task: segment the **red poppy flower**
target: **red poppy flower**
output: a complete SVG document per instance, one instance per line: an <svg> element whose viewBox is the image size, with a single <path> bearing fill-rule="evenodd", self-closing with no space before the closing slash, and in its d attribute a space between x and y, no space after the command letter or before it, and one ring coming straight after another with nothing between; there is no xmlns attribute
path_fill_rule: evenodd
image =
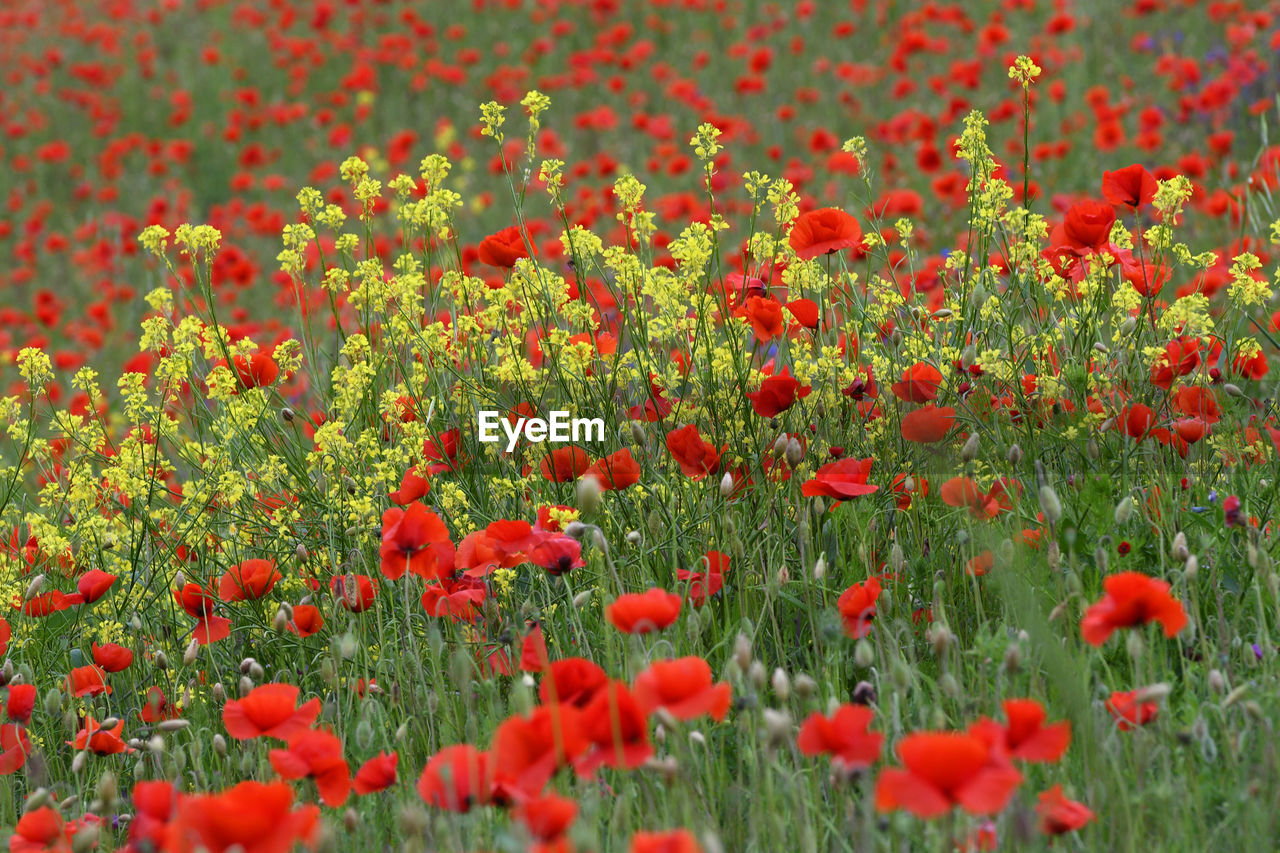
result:
<svg viewBox="0 0 1280 853"><path fill-rule="evenodd" d="M114 691L106 682L106 670L94 664L73 668L66 679L66 689L75 696L79 697L103 694L110 694Z"/></svg>
<svg viewBox="0 0 1280 853"><path fill-rule="evenodd" d="M123 849L128 851L161 850L165 842L165 836L174 817L179 798L176 788L170 781L139 781L134 785L131 797L135 812L133 820L129 822L128 832L129 846Z"/></svg>
<svg viewBox="0 0 1280 853"><path fill-rule="evenodd" d="M1096 646L1102 645L1116 629L1138 626L1151 621L1160 622L1167 637L1173 637L1186 626L1188 619L1180 601L1169 594L1170 585L1166 582L1137 572L1123 572L1107 577L1104 581L1105 594L1099 601L1089 607L1082 619L1081 628L1084 641Z"/></svg>
<svg viewBox="0 0 1280 853"><path fill-rule="evenodd" d="M1106 703L1106 708L1115 720L1119 730L1126 731L1153 721L1158 716L1159 708L1156 702L1143 700L1140 696L1141 690L1123 692L1117 691L1112 693Z"/></svg>
<svg viewBox="0 0 1280 853"><path fill-rule="evenodd" d="M2 617L0 617L0 657L4 656L7 650L7 646L11 636L11 629L9 623Z"/></svg>
<svg viewBox="0 0 1280 853"><path fill-rule="evenodd" d="M746 317L758 342L766 343L785 332L785 325L782 304L772 297L750 296L744 305L734 311L735 316Z"/></svg>
<svg viewBox="0 0 1280 853"><path fill-rule="evenodd" d="M223 706L222 719L229 735L238 740L246 740L264 736L287 740L295 733L311 726L319 715L321 708L320 698L314 698L297 708L296 704L300 691L298 687L282 683L269 683L254 688L242 699L231 699Z"/></svg>
<svg viewBox="0 0 1280 853"><path fill-rule="evenodd" d="M1055 228L1050 239L1050 245L1056 247L1065 246L1078 252L1102 250L1108 246L1111 228L1116 219L1114 208L1109 204L1094 200L1084 200L1070 207L1067 211L1063 223Z"/></svg>
<svg viewBox="0 0 1280 853"><path fill-rule="evenodd" d="M875 791L876 807L879 811L907 810L920 817L927 818L943 815L958 805L970 814L987 815L1001 812L1010 799L1023 777L980 737L962 732L921 732L907 735L900 740L896 750L905 767L884 769L877 780Z"/></svg>
<svg viewBox="0 0 1280 853"><path fill-rule="evenodd" d="M812 330L817 329L820 321L820 309L815 301L807 298L801 298L788 301L785 306L788 311L800 326Z"/></svg>
<svg viewBox="0 0 1280 853"><path fill-rule="evenodd" d="M788 241L799 259L804 260L850 248L862 248L862 230L857 220L846 212L837 208L822 208L802 214L795 220Z"/></svg>
<svg viewBox="0 0 1280 853"><path fill-rule="evenodd" d="M269 760L274 770L285 779L312 778L322 801L328 807L339 807L348 799L351 783L349 766L343 756L343 746L341 740L331 732L324 730L301 729L290 736L286 749L272 749L269 754Z"/></svg>
<svg viewBox="0 0 1280 853"><path fill-rule="evenodd" d="M68 595L58 590L51 591L35 596L23 603L21 609L24 614L38 618L42 618L85 602L79 593Z"/></svg>
<svg viewBox="0 0 1280 853"><path fill-rule="evenodd" d="M1060 835L1080 829L1094 818L1095 814L1083 804L1069 799L1064 796L1061 785L1057 784L1050 789L1038 795L1035 812L1040 819L1040 831L1048 835Z"/></svg>
<svg viewBox="0 0 1280 853"><path fill-rule="evenodd" d="M397 505L404 506L418 500L426 495L430 490L430 485L428 480L418 474L417 466L406 469L398 489L388 493L388 498Z"/></svg>
<svg viewBox="0 0 1280 853"><path fill-rule="evenodd" d="M14 723L0 724L0 776L13 774L25 764L28 755L32 754L32 744L24 726Z"/></svg>
<svg viewBox="0 0 1280 853"><path fill-rule="evenodd" d="M1107 202L1115 206L1123 206L1134 210L1153 201L1158 187L1155 177L1139 163L1117 170L1103 172L1102 193Z"/></svg>
<svg viewBox="0 0 1280 853"><path fill-rule="evenodd" d="M398 754L394 752L389 753L383 752L378 755L365 761L358 770L353 781L353 787L357 795L366 795L384 790L397 782L397 772Z"/></svg>
<svg viewBox="0 0 1280 853"><path fill-rule="evenodd" d="M891 384L891 391L904 402L925 403L935 400L943 380L941 372L931 364L920 362L905 369L901 381Z"/></svg>
<svg viewBox="0 0 1280 853"><path fill-rule="evenodd" d="M582 710L581 719L582 730L590 745L575 761L575 767L580 776L591 777L600 766L628 769L639 767L655 753L649 741L647 717L625 684L619 681L611 681L602 686Z"/></svg>
<svg viewBox="0 0 1280 853"><path fill-rule="evenodd" d="M540 625L535 622L522 639L520 670L527 672L544 672L549 665L550 661L545 639Z"/></svg>
<svg viewBox="0 0 1280 853"><path fill-rule="evenodd" d="M956 410L950 407L940 407L930 404L909 413L903 417L901 424L901 434L906 440L918 443L929 444L942 441L955 424Z"/></svg>
<svg viewBox="0 0 1280 853"><path fill-rule="evenodd" d="M9 853L70 853L72 847L66 824L58 810L48 805L24 813L13 829L14 834L9 840Z"/></svg>
<svg viewBox="0 0 1280 853"><path fill-rule="evenodd" d="M279 367L270 355L259 352L249 356L237 356L233 357L235 372L241 387L245 389L272 385L279 376Z"/></svg>
<svg viewBox="0 0 1280 853"><path fill-rule="evenodd" d="M219 597L226 602L260 599L266 595L282 577L273 560L254 558L230 567L221 577L219 583Z"/></svg>
<svg viewBox="0 0 1280 853"><path fill-rule="evenodd" d="M315 634L323 627L324 621L319 609L313 605L300 604L292 607L293 617L287 627L289 631L300 637L306 637Z"/></svg>
<svg viewBox="0 0 1280 853"><path fill-rule="evenodd" d="M874 460L870 458L862 459L846 458L821 466L811 479L802 484L802 494L806 496L821 496L841 500L846 500L878 492L879 486L866 483Z"/></svg>
<svg viewBox="0 0 1280 853"><path fill-rule="evenodd" d="M116 579L115 575L109 574L98 569L91 569L83 574L77 581L77 591L85 603L93 603L104 596ZM0 654L4 653L1 649Z"/></svg>
<svg viewBox="0 0 1280 853"><path fill-rule="evenodd" d="M541 567L553 576L560 576L573 569L584 567L585 563L581 556L581 542L570 537L555 534L546 536L527 554L530 562Z"/></svg>
<svg viewBox="0 0 1280 853"><path fill-rule="evenodd" d="M540 468L543 478L551 482L571 482L575 480L588 470L591 463L589 456L583 448L571 445L553 449L542 457Z"/></svg>
<svg viewBox="0 0 1280 853"><path fill-rule="evenodd" d="M364 575L355 575L350 577L346 576L334 576L330 582L331 591L335 598L344 608L353 612L363 612L372 607L375 601L378 587L374 579Z"/></svg>
<svg viewBox="0 0 1280 853"><path fill-rule="evenodd" d="M601 458L588 467L582 476L594 476L604 490L624 490L640 481L641 468L628 447L617 452Z"/></svg>
<svg viewBox="0 0 1280 853"><path fill-rule="evenodd" d="M680 611L682 602L680 596L666 591L660 588L653 588L643 593L623 594L606 608L606 616L613 626L624 633L646 633L663 629L674 623Z"/></svg>
<svg viewBox="0 0 1280 853"><path fill-rule="evenodd" d="M702 853L702 848L692 833L685 829L676 829L671 831L651 832L637 831L632 837L628 853Z"/></svg>
<svg viewBox="0 0 1280 853"><path fill-rule="evenodd" d="M715 447L703 439L695 425L691 424L669 432L666 437L666 445L668 450L686 476L698 480L718 471L720 463L720 454Z"/></svg>
<svg viewBox="0 0 1280 853"><path fill-rule="evenodd" d="M195 618L197 622L192 634L199 644L206 644L218 641L230 636L231 619L212 615L216 600L210 592L196 583L187 582L182 589L173 591L174 597L187 614Z"/></svg>
<svg viewBox="0 0 1280 853"><path fill-rule="evenodd" d="M944 503L950 506L968 508L972 517L979 519L988 519L993 518L1003 511L1010 511L1012 506L1009 489L1021 492L1021 485L1015 481L1002 478L997 480L986 493L982 492L978 484L968 477L955 477L941 485L940 494Z"/></svg>
<svg viewBox="0 0 1280 853"><path fill-rule="evenodd" d="M419 602L428 615L438 618L447 618L455 622L473 622L481 617L480 605L484 602L486 595L486 588L482 580L465 577L427 584Z"/></svg>
<svg viewBox="0 0 1280 853"><path fill-rule="evenodd" d="M883 734L868 730L874 715L870 708L860 705L844 704L828 717L814 711L805 721L800 728L797 745L802 753L810 756L824 754L830 756L835 767L848 771L868 768L879 758L884 738Z"/></svg>
<svg viewBox="0 0 1280 853"><path fill-rule="evenodd" d="M96 642L92 644L92 655L95 664L108 673L123 671L129 667L133 660L133 652L127 648L113 643L109 643L99 646Z"/></svg>
<svg viewBox="0 0 1280 853"><path fill-rule="evenodd" d="M78 731L74 740L65 742L78 750L89 750L98 755L112 755L124 752L134 752L133 748L128 746L121 737L124 724L123 720L119 721L110 729L103 728L101 724L90 716L85 716L83 727Z"/></svg>
<svg viewBox="0 0 1280 853"><path fill-rule="evenodd" d="M427 804L450 811L461 813L469 812L473 805L483 805L489 801L489 755L468 744L456 744L440 750L427 762L417 783L417 790L420 796Z"/></svg>
<svg viewBox="0 0 1280 853"><path fill-rule="evenodd" d="M577 709L563 703L539 706L527 716L512 716L499 725L493 737L490 759L495 796L501 799L518 799L540 793L557 769L571 764L588 746Z"/></svg>
<svg viewBox="0 0 1280 853"><path fill-rule="evenodd" d="M563 837L576 819L578 812L578 806L575 800L553 794L547 794L525 800L512 810L513 815L529 832L536 839L543 842L552 842Z"/></svg>
<svg viewBox="0 0 1280 853"><path fill-rule="evenodd" d="M5 714L9 720L25 724L29 722L35 704L37 691L35 685L23 683L17 683L8 685L6 691Z"/></svg>
<svg viewBox="0 0 1280 853"><path fill-rule="evenodd" d="M753 411L762 417L771 418L790 408L795 402L808 396L811 392L812 386L802 385L789 373L789 369L785 369L781 374L766 378L756 392L743 395L751 401Z"/></svg>
<svg viewBox="0 0 1280 853"><path fill-rule="evenodd" d="M387 509L382 515L382 537L380 549L381 571L388 579L397 580L407 571L428 579L444 578L452 573L452 552L452 548L447 527L438 515L416 500L405 509L395 507Z"/></svg>
<svg viewBox="0 0 1280 853"><path fill-rule="evenodd" d="M609 681L603 668L585 658L572 657L553 662L547 667L539 688L539 697L542 703L548 705L562 703L581 708L589 703L597 691Z"/></svg>
<svg viewBox="0 0 1280 853"><path fill-rule="evenodd" d="M1071 738L1071 728L1069 720L1045 725L1047 714L1041 703L1031 699L1009 699L1002 702L1008 722L1004 727L995 726L999 734L998 740L1010 757L1030 762L1057 762L1069 746Z"/></svg>
<svg viewBox="0 0 1280 853"><path fill-rule="evenodd" d="M287 853L300 843L312 848L316 842L319 828L319 808L312 804L293 809L293 792L286 782L261 783L254 781L246 781L220 793L178 797L176 815L167 832L163 849L177 853L193 853L197 850L223 851L235 847L254 853Z"/></svg>
<svg viewBox="0 0 1280 853"><path fill-rule="evenodd" d="M855 583L842 593L837 602L837 609L841 617L846 635L854 639L860 639L870 634L872 622L876 614L876 601L882 590L879 578L873 577L862 583Z"/></svg>
<svg viewBox="0 0 1280 853"><path fill-rule="evenodd" d="M723 576L728 570L730 563L729 556L717 551L708 551L701 560L704 567L704 571L677 570L677 579L690 583L685 597L696 607L701 607L709 596L716 594L723 587Z"/></svg>
<svg viewBox="0 0 1280 853"><path fill-rule="evenodd" d="M714 683L711 668L703 658L695 655L676 659L655 662L636 676L632 694L642 710L649 714L661 708L678 719L691 720L706 714L718 721L723 720L729 709L731 701L731 686L726 682Z"/></svg>
<svg viewBox="0 0 1280 853"><path fill-rule="evenodd" d="M488 236L481 241L478 248L478 255L481 263L498 268L512 268L518 259L530 257L520 230L516 226L511 226Z"/></svg>
<svg viewBox="0 0 1280 853"><path fill-rule="evenodd" d="M149 723L155 723L163 720L174 719L180 717L180 712L173 704L169 702L161 688L157 686L153 686L146 689L143 704L138 716L141 721Z"/></svg>

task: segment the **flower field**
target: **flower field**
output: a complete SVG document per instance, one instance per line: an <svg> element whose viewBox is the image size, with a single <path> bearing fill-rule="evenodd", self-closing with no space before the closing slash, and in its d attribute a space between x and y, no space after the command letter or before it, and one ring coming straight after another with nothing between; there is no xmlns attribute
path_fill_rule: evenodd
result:
<svg viewBox="0 0 1280 853"><path fill-rule="evenodd" d="M1280 616L1279 205L1280 3L1180 0L960 2L692 0L271 0L10 0L0 13L0 767L0 840L11 851L568 851L1269 850L1280 827Z"/></svg>

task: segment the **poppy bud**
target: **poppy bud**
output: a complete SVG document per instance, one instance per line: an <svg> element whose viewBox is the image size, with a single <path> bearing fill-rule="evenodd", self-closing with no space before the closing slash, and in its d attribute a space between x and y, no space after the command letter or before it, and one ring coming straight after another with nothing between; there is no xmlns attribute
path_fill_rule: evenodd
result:
<svg viewBox="0 0 1280 853"><path fill-rule="evenodd" d="M874 686L869 681L860 681L855 687L852 696L852 701L857 704L862 705L871 705L875 703L877 698Z"/></svg>
<svg viewBox="0 0 1280 853"><path fill-rule="evenodd" d="M1010 464L1015 466L1021 463L1024 455L1019 445L1015 443L1016 444L1011 445L1007 453L1007 460Z"/></svg>
<svg viewBox="0 0 1280 853"><path fill-rule="evenodd" d="M763 712L767 736L771 745L779 745L785 743L789 738L793 721L787 711L765 708Z"/></svg>
<svg viewBox="0 0 1280 853"><path fill-rule="evenodd" d="M1136 326L1137 322L1135 317L1130 316L1124 320L1119 329L1119 337L1125 337L1132 333Z"/></svg>
<svg viewBox="0 0 1280 853"><path fill-rule="evenodd" d="M193 638L185 650L182 660L183 666L191 666L197 659L201 648L199 642Z"/></svg>
<svg viewBox="0 0 1280 853"><path fill-rule="evenodd" d="M162 720L157 724L156 729L162 732L168 732L184 730L190 726L190 721L183 719ZM108 728L104 721L103 728Z"/></svg>
<svg viewBox="0 0 1280 853"><path fill-rule="evenodd" d="M689 741L696 746L705 747L706 743L705 736L700 731L694 730L689 733Z"/></svg>
<svg viewBox="0 0 1280 853"><path fill-rule="evenodd" d="M1215 668L1210 671L1208 675L1208 683L1211 690L1216 693L1222 693L1226 687L1226 681L1224 676L1221 671Z"/></svg>
<svg viewBox="0 0 1280 853"><path fill-rule="evenodd" d="M639 546L642 541L642 534L637 530L630 530L626 536L626 540L630 546L635 547Z"/></svg>
<svg viewBox="0 0 1280 853"><path fill-rule="evenodd" d="M961 460L966 463L972 461L978 457L980 449L980 443L978 433L972 433L966 441L961 450Z"/></svg>
<svg viewBox="0 0 1280 853"><path fill-rule="evenodd" d="M1134 510L1135 505L1132 496L1126 496L1116 505L1113 516L1117 526L1122 526L1128 523Z"/></svg>
<svg viewBox="0 0 1280 853"><path fill-rule="evenodd" d="M1105 344L1100 341L1093 343L1093 350L1101 354L1107 354L1111 351Z"/></svg>
<svg viewBox="0 0 1280 853"><path fill-rule="evenodd" d="M1187 542L1187 538L1184 532L1179 531L1174 538L1171 550L1171 554L1172 558L1180 563L1185 563L1190 554Z"/></svg>
<svg viewBox="0 0 1280 853"><path fill-rule="evenodd" d="M787 445L785 452L785 459L787 463L792 470L796 469L803 460L804 456L804 451L802 446L797 439L791 438Z"/></svg>
<svg viewBox="0 0 1280 853"><path fill-rule="evenodd" d="M358 828L360 821L359 813L353 808L347 808L344 813L343 820L344 827L348 833L354 832Z"/></svg>
<svg viewBox="0 0 1280 853"><path fill-rule="evenodd" d="M28 812L37 810L50 804L51 799L51 793L47 788L39 787L26 798L25 808Z"/></svg>
<svg viewBox="0 0 1280 853"><path fill-rule="evenodd" d="M740 670L744 672L749 668L752 658L752 646L751 641L745 633L740 632L735 640L734 659Z"/></svg>
<svg viewBox="0 0 1280 853"><path fill-rule="evenodd" d="M141 630L143 626L140 618L135 612L130 619L130 627L136 632Z"/></svg>
<svg viewBox="0 0 1280 853"><path fill-rule="evenodd" d="M665 526L662 516L656 508L651 510L646 519L648 531L652 537L657 538L664 532Z"/></svg>
<svg viewBox="0 0 1280 853"><path fill-rule="evenodd" d="M1095 564L1100 574L1105 576L1108 571L1109 556L1105 548L1099 545L1094 554Z"/></svg>
<svg viewBox="0 0 1280 853"><path fill-rule="evenodd" d="M1046 559L1049 566L1055 572L1061 569L1061 555L1060 548L1056 540L1051 540L1047 548Z"/></svg>
<svg viewBox="0 0 1280 853"><path fill-rule="evenodd" d="M1021 646L1015 644L1010 644L1006 650L1003 661L1003 667L1007 673L1012 674L1019 672L1021 668L1022 658Z"/></svg>
<svg viewBox="0 0 1280 853"><path fill-rule="evenodd" d="M585 533L586 529L586 525L578 521L573 521L566 525L564 529L564 534L579 541Z"/></svg>
<svg viewBox="0 0 1280 853"><path fill-rule="evenodd" d="M795 692L799 698L803 700L812 697L816 692L818 686L816 681L811 677L803 673L796 676L794 683Z"/></svg>
<svg viewBox="0 0 1280 853"><path fill-rule="evenodd" d="M771 681L772 688L779 701L784 703L789 700L791 693L791 683L785 671L779 667L774 670Z"/></svg>
<svg viewBox="0 0 1280 853"><path fill-rule="evenodd" d="M1198 573L1198 558L1193 554L1188 557L1184 567L1184 578L1189 581L1194 581Z"/></svg>
<svg viewBox="0 0 1280 853"><path fill-rule="evenodd" d="M58 713L62 703L62 693L57 687L53 687L46 692L42 705L44 712L47 716L52 716Z"/></svg>
<svg viewBox="0 0 1280 853"><path fill-rule="evenodd" d="M894 542L890 550L889 561L893 571L896 574L902 572L905 566L905 555L899 543Z"/></svg>
<svg viewBox="0 0 1280 853"><path fill-rule="evenodd" d="M221 682L216 682L211 690L211 696L214 702L220 705L225 703L227 698L225 688Z"/></svg>
<svg viewBox="0 0 1280 853"><path fill-rule="evenodd" d="M1063 511L1061 502L1055 490L1047 484L1041 486L1039 490L1039 503L1047 521L1052 525L1056 525L1061 519Z"/></svg>
<svg viewBox="0 0 1280 853"><path fill-rule="evenodd" d="M588 516L593 515L600 505L601 497L601 485L599 480L594 476L588 474L579 479L575 488L577 503L582 514Z"/></svg>
<svg viewBox="0 0 1280 853"><path fill-rule="evenodd" d="M726 472L720 482L719 490L722 497L727 498L732 494L734 486L733 476L730 472Z"/></svg>
<svg viewBox="0 0 1280 853"><path fill-rule="evenodd" d="M1233 397L1238 398L1244 396L1243 390L1238 386L1232 383L1224 383L1223 388L1227 395Z"/></svg>
<svg viewBox="0 0 1280 853"><path fill-rule="evenodd" d="M295 550L295 557L300 562L306 562L309 558L309 552L304 544L299 543Z"/></svg>
<svg viewBox="0 0 1280 853"><path fill-rule="evenodd" d="M1128 634L1126 645L1126 650L1130 658L1136 662L1141 658L1144 651L1144 645L1142 635L1135 631Z"/></svg>
<svg viewBox="0 0 1280 853"><path fill-rule="evenodd" d="M758 660L754 660L750 665L748 673L748 677L753 686L757 690L762 690L765 684L767 677L766 670L762 662Z"/></svg>
<svg viewBox="0 0 1280 853"><path fill-rule="evenodd" d="M243 698L249 694L254 688L254 683L247 676L243 676L239 679L238 686L238 690L240 698Z"/></svg>
<svg viewBox="0 0 1280 853"><path fill-rule="evenodd" d="M357 743L362 750L368 750L372 744L374 733L371 725L367 719L361 719L356 728L356 739Z"/></svg>
<svg viewBox="0 0 1280 853"><path fill-rule="evenodd" d="M633 419L630 423L630 430L633 443L638 446L644 446L646 442L646 435L642 422Z"/></svg>
<svg viewBox="0 0 1280 853"><path fill-rule="evenodd" d="M71 772L75 775L80 775L83 771L87 763L88 750L82 750L76 754L71 765Z"/></svg>
<svg viewBox="0 0 1280 853"><path fill-rule="evenodd" d="M609 551L608 542L600 528L593 526L591 530L592 534L592 544L594 547L608 555Z"/></svg>
<svg viewBox="0 0 1280 853"><path fill-rule="evenodd" d="M948 672L943 674L939 680L939 687L946 696L953 699L958 697L961 691L959 683L952 673Z"/></svg>
<svg viewBox="0 0 1280 853"><path fill-rule="evenodd" d="M180 590L186 585L185 573L179 569L175 574L174 579L174 586Z"/></svg>
<svg viewBox="0 0 1280 853"><path fill-rule="evenodd" d="M394 735L394 739L398 743L402 742L407 735L408 729L408 722L402 724L397 729Z"/></svg>
<svg viewBox="0 0 1280 853"><path fill-rule="evenodd" d="M228 752L226 739L220 734L214 734L212 741L214 751L217 756L224 759L227 757Z"/></svg>
<svg viewBox="0 0 1280 853"><path fill-rule="evenodd" d="M772 447L772 453L775 458L779 458L784 455L791 439L786 433L781 433L775 441Z"/></svg>
<svg viewBox="0 0 1280 853"><path fill-rule="evenodd" d="M854 659L857 666L864 669L869 667L874 663L875 657L874 650L870 643L864 638L858 640L855 646L855 652Z"/></svg>
<svg viewBox="0 0 1280 853"><path fill-rule="evenodd" d="M825 558L825 554L821 554L816 563L813 572L814 579L820 581L824 578L827 566Z"/></svg>
<svg viewBox="0 0 1280 853"><path fill-rule="evenodd" d="M575 609L580 609L590 601L592 594L592 590L585 590L575 595L572 602Z"/></svg>
<svg viewBox="0 0 1280 853"><path fill-rule="evenodd" d="M295 415L294 411L288 407L282 407L279 412L280 418L286 423L291 423L294 421Z"/></svg>
<svg viewBox="0 0 1280 853"><path fill-rule="evenodd" d="M926 638L932 645L936 655L941 656L945 653L950 646L954 644L955 636L945 624L939 623L930 625L926 633Z"/></svg>
<svg viewBox="0 0 1280 853"><path fill-rule="evenodd" d="M1249 689L1249 685L1247 683L1239 686L1230 691L1222 702L1221 707L1225 709L1236 703Z"/></svg>
<svg viewBox="0 0 1280 853"><path fill-rule="evenodd" d="M23 598L24 603L28 602L35 598L39 593L46 576L42 573L36 575L29 583L24 593Z"/></svg>
<svg viewBox="0 0 1280 853"><path fill-rule="evenodd" d="M278 633L283 633L287 628L291 620L283 605L277 609L272 621L272 628Z"/></svg>

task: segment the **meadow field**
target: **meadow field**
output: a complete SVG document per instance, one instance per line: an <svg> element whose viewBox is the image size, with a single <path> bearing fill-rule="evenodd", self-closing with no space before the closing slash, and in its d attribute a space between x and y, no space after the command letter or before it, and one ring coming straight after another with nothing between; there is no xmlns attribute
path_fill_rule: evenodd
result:
<svg viewBox="0 0 1280 853"><path fill-rule="evenodd" d="M5 0L0 6L0 820L11 853L100 850L265 853L311 850L693 853L958 850L1184 851L1273 849L1280 826L1280 466L1280 306L1275 295L1280 234L1280 3L1275 0L799 0L263 0Z"/></svg>

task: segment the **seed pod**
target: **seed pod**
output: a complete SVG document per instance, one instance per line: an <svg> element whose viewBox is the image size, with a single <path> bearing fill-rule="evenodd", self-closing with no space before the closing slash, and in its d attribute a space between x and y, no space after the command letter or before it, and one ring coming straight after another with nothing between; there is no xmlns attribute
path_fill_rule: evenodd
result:
<svg viewBox="0 0 1280 853"><path fill-rule="evenodd" d="M855 687L852 696L852 700L855 704L864 705L871 705L875 703L877 696L875 688L869 681L860 681Z"/></svg>

